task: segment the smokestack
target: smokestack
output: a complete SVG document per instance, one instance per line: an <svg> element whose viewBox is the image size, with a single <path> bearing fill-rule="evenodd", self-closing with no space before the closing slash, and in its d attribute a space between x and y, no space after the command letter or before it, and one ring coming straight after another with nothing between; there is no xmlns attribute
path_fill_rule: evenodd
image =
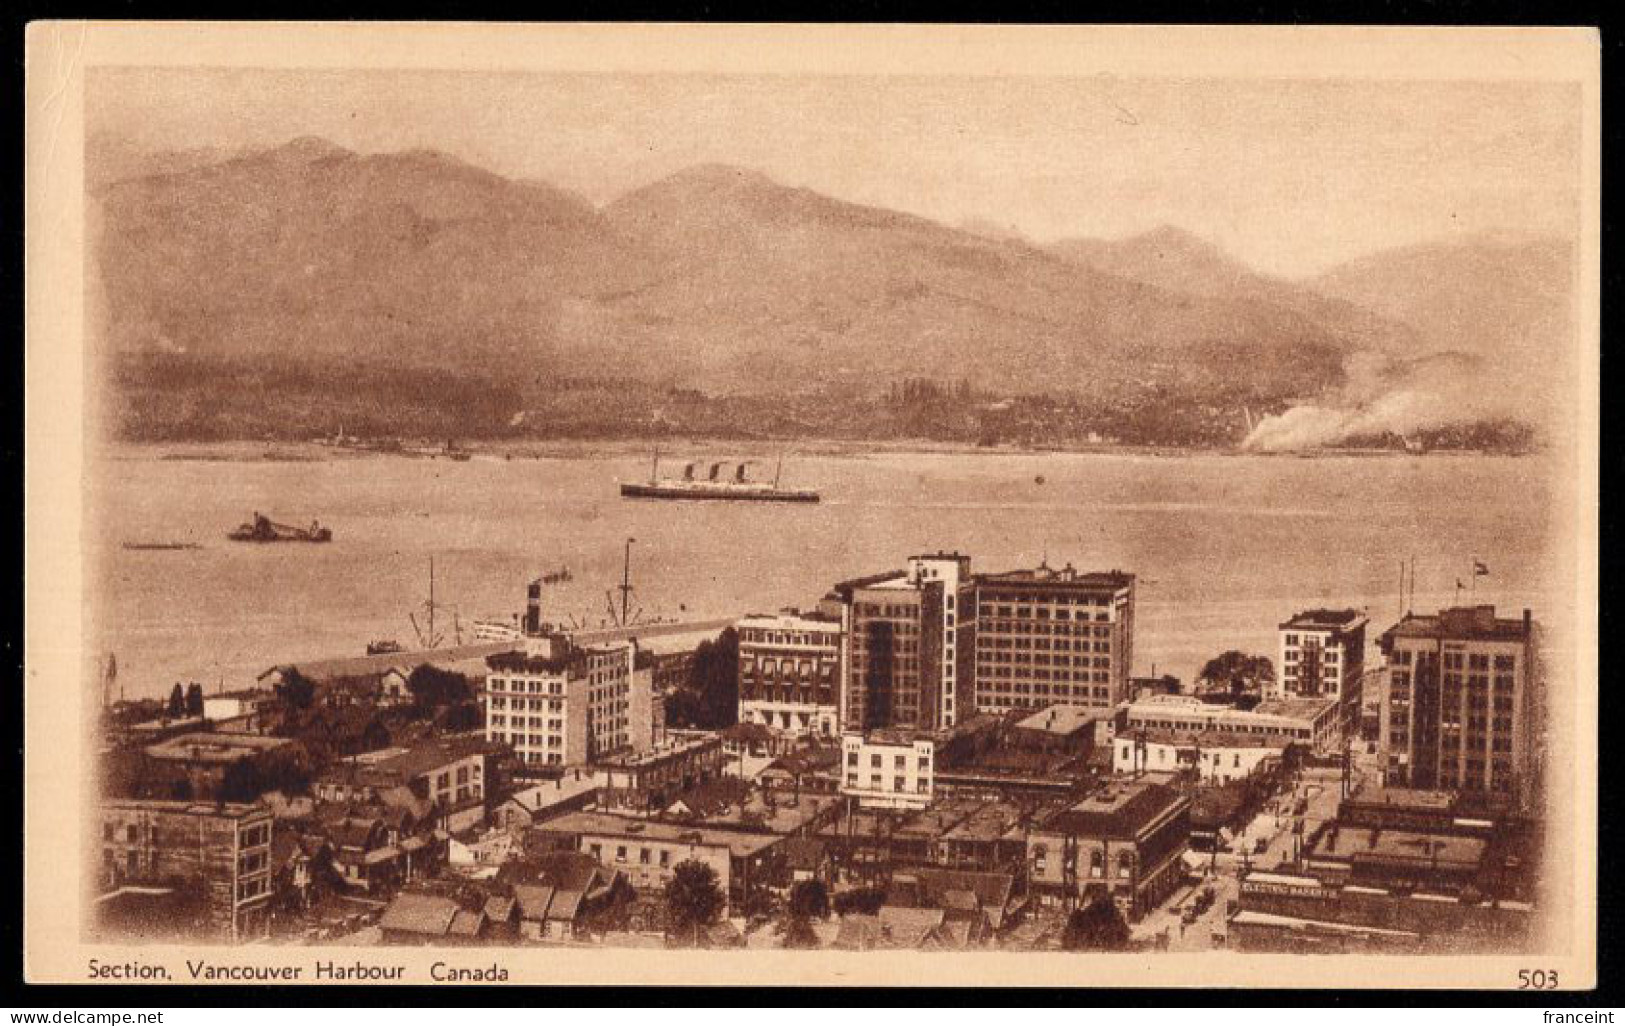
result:
<svg viewBox="0 0 1625 1026"><path fill-rule="evenodd" d="M523 630L527 636L536 637L541 635L541 593L542 583L539 578L531 582L527 589L527 602Z"/></svg>

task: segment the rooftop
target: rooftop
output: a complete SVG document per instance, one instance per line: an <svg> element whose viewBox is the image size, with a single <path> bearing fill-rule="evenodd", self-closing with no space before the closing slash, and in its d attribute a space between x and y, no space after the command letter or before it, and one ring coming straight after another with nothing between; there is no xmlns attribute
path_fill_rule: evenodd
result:
<svg viewBox="0 0 1625 1026"><path fill-rule="evenodd" d="M1109 713L1101 710L1067 705L1052 705L1021 720L1016 724L1020 728L1067 736L1089 726L1102 719L1109 718Z"/></svg>
<svg viewBox="0 0 1625 1026"><path fill-rule="evenodd" d="M1263 701L1249 713L1236 711L1235 715L1244 716L1275 717L1298 720L1313 721L1330 708L1337 704L1337 700L1330 698L1284 698Z"/></svg>
<svg viewBox="0 0 1625 1026"><path fill-rule="evenodd" d="M335 762L318 779L331 782L344 782L370 786L387 786L406 783L456 762L488 753L493 746L480 737L464 737L428 742L409 749L385 749L368 761Z"/></svg>
<svg viewBox="0 0 1625 1026"><path fill-rule="evenodd" d="M815 612L804 613L796 611L788 610L773 614L751 613L738 620L736 626L775 630L797 631L838 632L840 625L839 619L822 615Z"/></svg>
<svg viewBox="0 0 1625 1026"><path fill-rule="evenodd" d="M1522 619L1496 618L1494 605L1442 609L1437 615L1409 614L1382 634L1384 647L1396 638L1412 638L1452 640L1527 641L1531 633L1532 617L1526 608Z"/></svg>
<svg viewBox="0 0 1625 1026"><path fill-rule="evenodd" d="M1148 744L1158 744L1201 749L1265 749L1279 751L1284 749L1286 743L1280 739L1220 729L1181 730L1156 729L1135 731L1119 735L1120 739L1139 740L1142 736Z"/></svg>
<svg viewBox="0 0 1625 1026"><path fill-rule="evenodd" d="M1076 835L1115 838L1131 838L1159 818L1187 801L1164 784L1136 781L1131 783L1113 782L1071 806L1049 817L1044 826Z"/></svg>
<svg viewBox="0 0 1625 1026"><path fill-rule="evenodd" d="M1058 569L1042 565L1038 567L975 575L977 583L996 587L1004 585L1043 588L1115 590L1126 588L1134 584L1135 576L1118 570L1104 571L1077 571L1070 564Z"/></svg>
<svg viewBox="0 0 1625 1026"><path fill-rule="evenodd" d="M866 745L881 746L904 746L911 747L918 742L935 742L936 736L929 731L905 727L872 728L861 735L862 743ZM853 737L855 734L848 734L843 737Z"/></svg>
<svg viewBox="0 0 1625 1026"><path fill-rule="evenodd" d="M575 771L550 782L536 784L517 791L510 796L509 800L515 802L529 812L535 812L607 785L608 774Z"/></svg>
<svg viewBox="0 0 1625 1026"><path fill-rule="evenodd" d="M833 586L832 594L848 601L856 590L873 587L900 580L906 581L906 570L892 570L839 582Z"/></svg>
<svg viewBox="0 0 1625 1026"><path fill-rule="evenodd" d="M1481 864L1488 845L1484 838L1415 831L1349 826L1340 826L1323 834L1308 857L1416 863L1444 869L1474 869Z"/></svg>
<svg viewBox="0 0 1625 1026"><path fill-rule="evenodd" d="M1361 805L1378 805L1420 811L1449 812L1455 805L1455 796L1448 792L1392 787L1366 787L1346 799L1344 803L1353 803Z"/></svg>
<svg viewBox="0 0 1625 1026"><path fill-rule="evenodd" d="M778 842L780 838L776 835L744 832L705 826L695 826L619 816L601 812L573 812L548 822L543 828L549 832L680 843L727 848L733 857L744 857L753 855Z"/></svg>
<svg viewBox="0 0 1625 1026"><path fill-rule="evenodd" d="M445 936L460 910L457 903L448 898L402 891L390 904L381 918L379 925L383 930L405 932L436 936Z"/></svg>
<svg viewBox="0 0 1625 1026"><path fill-rule="evenodd" d="M149 746L144 749L147 756L154 759L225 764L230 763L289 746L293 743L290 739L255 735L205 732L194 732L176 736Z"/></svg>
<svg viewBox="0 0 1625 1026"><path fill-rule="evenodd" d="M303 675L318 684L342 677L379 676L396 667L409 671L419 665L427 664L449 669L457 664L476 662L499 652L512 651L515 647L513 642L498 642L415 651L387 653L373 656L345 657L272 666L258 676L262 680L277 672L296 669Z"/></svg>
<svg viewBox="0 0 1625 1026"><path fill-rule="evenodd" d="M1364 615L1353 609L1332 609L1318 608L1303 611L1295 614L1286 621L1278 625L1282 629L1314 629L1337 630L1351 629L1365 621Z"/></svg>
<svg viewBox="0 0 1625 1026"><path fill-rule="evenodd" d="M668 739L660 745L641 752L628 752L606 756L596 760L596 764L608 768L637 768L655 764L662 760L683 756L710 746L721 746L721 737L715 734L706 734L699 736L680 736L668 733Z"/></svg>
<svg viewBox="0 0 1625 1026"><path fill-rule="evenodd" d="M130 812L153 812L213 818L239 819L257 815L270 816L270 809L262 803L219 803L182 800L116 799L101 802L102 810L114 810Z"/></svg>

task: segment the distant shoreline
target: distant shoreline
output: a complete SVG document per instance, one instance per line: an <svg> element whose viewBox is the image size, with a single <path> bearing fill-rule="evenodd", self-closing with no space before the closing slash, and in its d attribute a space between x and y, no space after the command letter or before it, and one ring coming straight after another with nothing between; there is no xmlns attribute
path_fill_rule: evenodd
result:
<svg viewBox="0 0 1625 1026"><path fill-rule="evenodd" d="M1232 448L1094 444L1032 447L1010 445L986 446L919 439L868 441L836 439L780 440L708 438L661 439L659 446L663 460L714 455L781 453L788 459L810 456L860 458L870 456L915 455L1033 456L1046 455L1148 456L1174 458L1210 456L1288 459L1357 458L1522 457L1533 453L1474 449L1436 449L1417 454L1396 449L1334 447L1272 452ZM103 451L110 460L154 460L180 462L330 462L376 459L452 462L445 457L412 456L396 452L331 447L313 442L238 441L210 442L108 442ZM562 459L652 458L656 446L648 440L526 440L459 443L476 461Z"/></svg>

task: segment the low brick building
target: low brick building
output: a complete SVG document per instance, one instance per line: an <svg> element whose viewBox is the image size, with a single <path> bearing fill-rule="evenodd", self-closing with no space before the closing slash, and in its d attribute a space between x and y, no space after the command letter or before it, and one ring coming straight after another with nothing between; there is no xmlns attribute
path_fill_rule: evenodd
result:
<svg viewBox="0 0 1625 1026"><path fill-rule="evenodd" d="M1190 801L1169 787L1149 782L1111 783L1088 797L1048 815L1031 829L1026 844L1031 893L1043 904L1061 904L1073 899L1081 902L1092 892L1103 891L1111 895L1127 919L1137 920L1171 894L1183 876L1182 857L1188 846Z"/></svg>

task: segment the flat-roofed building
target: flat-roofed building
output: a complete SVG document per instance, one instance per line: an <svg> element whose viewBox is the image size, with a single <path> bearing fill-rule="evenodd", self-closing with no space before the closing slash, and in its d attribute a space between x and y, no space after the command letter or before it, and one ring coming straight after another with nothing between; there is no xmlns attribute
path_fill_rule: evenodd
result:
<svg viewBox="0 0 1625 1026"><path fill-rule="evenodd" d="M590 856L606 869L625 873L630 883L642 892L660 891L671 878L677 866L686 861L698 861L711 867L717 875L719 886L732 906L743 901L747 887L766 886L764 872L767 855L785 838L771 833L704 827L586 811L568 813L536 828L537 832Z"/></svg>
<svg viewBox="0 0 1625 1026"><path fill-rule="evenodd" d="M1279 625L1280 663L1276 679L1265 687L1264 699L1330 698L1338 702L1339 709L1339 728L1345 737L1357 736L1360 718L1361 682L1364 672L1367 619L1355 610L1314 609L1300 612Z"/></svg>
<svg viewBox="0 0 1625 1026"><path fill-rule="evenodd" d="M528 765L556 767L587 764L611 753L646 750L654 741L656 723L649 672L634 673L635 647L629 640L582 647L561 633L526 639L526 650L489 656L485 698L487 739L510 745L520 760Z"/></svg>
<svg viewBox="0 0 1625 1026"><path fill-rule="evenodd" d="M394 804L395 793L403 789L430 807L437 820L453 831L484 822L486 811L486 792L492 743L475 735L426 742L409 748L391 748L359 756L331 765L312 782L312 791L319 801L334 803L374 803Z"/></svg>
<svg viewBox="0 0 1625 1026"><path fill-rule="evenodd" d="M863 808L924 809L931 804L934 792L936 741L931 735L915 731L893 729L846 733L842 738L841 777L840 793L856 799Z"/></svg>
<svg viewBox="0 0 1625 1026"><path fill-rule="evenodd" d="M1183 855L1188 846L1190 801L1171 788L1153 782L1111 783L1085 798L1053 812L1032 827L1027 840L1029 887L1042 904L1085 903L1093 892L1108 893L1128 920L1137 920L1164 900L1183 879Z"/></svg>
<svg viewBox="0 0 1625 1026"><path fill-rule="evenodd" d="M606 782L601 804L645 810L663 808L678 793L721 776L726 765L722 738L715 733L672 731L658 744L641 750L621 752L599 758L593 765L605 774Z"/></svg>
<svg viewBox="0 0 1625 1026"><path fill-rule="evenodd" d="M974 667L974 623L970 557L953 552L910 557L904 569L837 583L826 603L839 611L843 638L838 699L840 729L846 731L893 726L935 731L952 725L971 704Z"/></svg>
<svg viewBox="0 0 1625 1026"><path fill-rule="evenodd" d="M1300 744L1317 751L1329 751L1337 748L1339 725L1339 705L1334 699L1276 699L1262 703L1251 711L1205 702L1191 695L1154 695L1130 704L1123 710L1120 734L1130 735L1139 730L1182 732L1215 731L1283 744Z"/></svg>
<svg viewBox="0 0 1625 1026"><path fill-rule="evenodd" d="M736 623L739 648L739 722L759 724L790 734L832 737L839 732L839 685L842 632L840 618L787 610L778 614L746 616Z"/></svg>
<svg viewBox="0 0 1625 1026"><path fill-rule="evenodd" d="M1539 758L1543 734L1536 623L1527 609L1521 619L1498 618L1492 605L1445 609L1435 615L1408 615L1382 634L1380 643L1389 670L1388 695L1381 714L1381 732L1386 757L1385 780L1388 784L1419 789L1504 794L1525 807L1539 798Z"/></svg>
<svg viewBox="0 0 1625 1026"><path fill-rule="evenodd" d="M225 787L229 772L241 765L267 765L274 761L299 758L302 747L290 739L232 732L196 731L175 736L143 748L144 756L151 762L185 774L191 797L199 799L220 796L223 790L241 790ZM240 800L258 796L250 794L229 795Z"/></svg>
<svg viewBox="0 0 1625 1026"><path fill-rule="evenodd" d="M184 905L188 899L202 899L207 932L219 940L238 942L265 936L269 928L268 910L271 898L271 839L274 820L270 808L262 804L135 800L104 800L99 809L102 883L107 901L116 902L120 893L131 888L172 888L175 899Z"/></svg>
<svg viewBox="0 0 1625 1026"><path fill-rule="evenodd" d="M1018 749L1051 752L1060 752L1087 759L1093 752L1109 744L1115 732L1113 718L1108 711L1076 705L1058 704L1037 711L1017 721L1008 732L1009 743Z"/></svg>
<svg viewBox="0 0 1625 1026"><path fill-rule="evenodd" d="M1251 777L1284 759L1287 745L1279 741L1219 731L1182 732L1172 731L1138 731L1118 736L1113 743L1112 773L1122 775L1150 772L1192 772L1201 783L1224 784Z"/></svg>
<svg viewBox="0 0 1625 1026"><path fill-rule="evenodd" d="M1128 681L1132 667L1135 590L1135 576L1120 572L1081 572L1068 565L1057 570L1048 566L975 576L976 645L974 702L979 711L997 713L1062 703L1106 710L1132 698Z"/></svg>

